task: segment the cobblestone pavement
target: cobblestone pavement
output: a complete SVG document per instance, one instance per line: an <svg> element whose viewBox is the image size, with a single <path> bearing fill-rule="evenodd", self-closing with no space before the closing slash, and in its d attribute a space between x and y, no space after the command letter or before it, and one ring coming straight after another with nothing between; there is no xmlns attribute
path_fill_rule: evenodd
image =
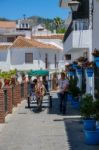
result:
<svg viewBox="0 0 99 150"><path fill-rule="evenodd" d="M99 150L99 146L90 146L85 144L84 141L83 135L82 126L78 110L73 110L68 104L67 110L67 114L63 116L59 111L59 103L56 95L54 93L53 96L53 105L52 109L48 109L48 104L47 97L45 97L45 100L43 104L43 108L41 112L37 112L36 103L34 106L33 103L31 109L27 109L27 103L25 99L15 110L14 110L12 115L8 115L6 119L6 123L2 125L1 123L0 128L0 150Z"/></svg>

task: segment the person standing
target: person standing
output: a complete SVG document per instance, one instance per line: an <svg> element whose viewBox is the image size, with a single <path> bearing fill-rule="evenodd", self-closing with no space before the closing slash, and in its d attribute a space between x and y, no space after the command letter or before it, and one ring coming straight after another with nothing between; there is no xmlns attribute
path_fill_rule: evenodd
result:
<svg viewBox="0 0 99 150"><path fill-rule="evenodd" d="M60 102L60 113L61 111L64 115L66 112L67 97L68 89L69 85L69 81L68 81L67 77L66 77L64 72L61 72L61 76L59 80L58 81L58 95Z"/></svg>

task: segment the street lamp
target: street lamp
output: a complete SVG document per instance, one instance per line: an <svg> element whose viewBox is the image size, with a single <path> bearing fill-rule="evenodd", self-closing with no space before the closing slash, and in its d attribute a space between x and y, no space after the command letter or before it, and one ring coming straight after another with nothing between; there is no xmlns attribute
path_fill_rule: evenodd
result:
<svg viewBox="0 0 99 150"><path fill-rule="evenodd" d="M78 10L78 9L80 2L75 0L74 0L70 2L69 1L68 5L71 9L73 12Z"/></svg>

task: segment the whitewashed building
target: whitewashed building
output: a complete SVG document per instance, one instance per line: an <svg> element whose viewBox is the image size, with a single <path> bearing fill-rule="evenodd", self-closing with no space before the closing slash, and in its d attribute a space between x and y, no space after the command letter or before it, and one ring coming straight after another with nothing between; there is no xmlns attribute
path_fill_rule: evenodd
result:
<svg viewBox="0 0 99 150"><path fill-rule="evenodd" d="M5 45L5 44L0 45L0 69L3 71L7 71L11 69L24 70L28 70L32 69L34 70L41 69L45 69L57 71L60 68L59 63L62 59L62 49L60 49L60 48L50 44L46 44L39 42L35 40L25 39L27 38L21 37L19 36L13 43L9 45Z"/></svg>
<svg viewBox="0 0 99 150"><path fill-rule="evenodd" d="M53 33L51 31L46 29L45 26L46 25L39 24L39 25L32 27L32 36L36 36L47 35L51 35Z"/></svg>
<svg viewBox="0 0 99 150"><path fill-rule="evenodd" d="M95 48L99 49L99 44L98 40L99 36L99 28L98 30L99 24L98 18L99 10L99 1L97 0L77 0L76 2L80 3L79 4L78 8L76 11L72 11L71 16L72 14L72 20L67 30L67 31L64 36L64 55L70 55L70 61L66 60L66 62L70 63L75 60L81 56L87 57L89 61L92 61L93 59L92 52L94 49ZM94 95L95 86L94 85L94 77L90 78L89 79L86 75L86 91L87 93L91 93ZM59 5L60 3L60 6L65 8L69 8L71 2L75 2L72 0L60 0Z"/></svg>

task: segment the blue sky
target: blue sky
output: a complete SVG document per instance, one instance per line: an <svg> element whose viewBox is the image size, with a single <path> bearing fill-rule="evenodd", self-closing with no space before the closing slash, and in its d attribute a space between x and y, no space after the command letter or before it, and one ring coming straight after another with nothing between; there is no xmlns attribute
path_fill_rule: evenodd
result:
<svg viewBox="0 0 99 150"><path fill-rule="evenodd" d="M68 14L68 10L60 8L59 5L59 0L0 0L0 17L2 17L10 19L19 19L23 17L23 14L26 14L26 17L33 16L40 16L46 18L52 18L57 17L57 16L62 18L63 19L67 18Z"/></svg>

